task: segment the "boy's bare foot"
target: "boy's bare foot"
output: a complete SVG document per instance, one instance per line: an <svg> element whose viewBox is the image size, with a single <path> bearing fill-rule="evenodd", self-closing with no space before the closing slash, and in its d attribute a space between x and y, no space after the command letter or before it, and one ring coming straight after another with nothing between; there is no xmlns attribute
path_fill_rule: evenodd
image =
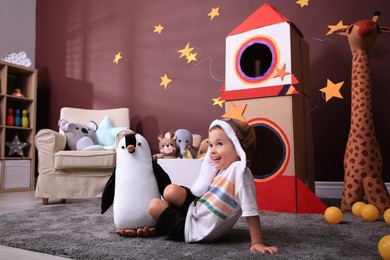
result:
<svg viewBox="0 0 390 260"><path fill-rule="evenodd" d="M116 233L117 234L121 236L128 237L133 237L137 236L137 230L133 229L119 229L121 230L117 230Z"/></svg>
<svg viewBox="0 0 390 260"><path fill-rule="evenodd" d="M155 235L155 228L151 227L143 227L145 228L141 228L137 229L137 232L136 232L139 237L150 237Z"/></svg>

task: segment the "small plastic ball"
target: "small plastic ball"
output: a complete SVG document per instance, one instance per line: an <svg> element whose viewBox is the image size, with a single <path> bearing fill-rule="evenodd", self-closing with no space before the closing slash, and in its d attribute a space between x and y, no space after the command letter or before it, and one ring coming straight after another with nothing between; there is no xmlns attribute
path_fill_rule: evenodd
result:
<svg viewBox="0 0 390 260"><path fill-rule="evenodd" d="M353 215L357 217L361 217L361 209L365 204L366 206L366 203L359 201L357 202L355 202L352 207L352 211Z"/></svg>
<svg viewBox="0 0 390 260"><path fill-rule="evenodd" d="M361 209L361 217L366 221L372 222L377 220L379 216L379 211L377 207L371 204L365 204Z"/></svg>
<svg viewBox="0 0 390 260"><path fill-rule="evenodd" d="M390 259L390 235L386 235L381 238L378 244L378 249L379 253L382 257L384 259Z"/></svg>
<svg viewBox="0 0 390 260"><path fill-rule="evenodd" d="M383 216L386 223L390 225L390 208L385 211Z"/></svg>
<svg viewBox="0 0 390 260"><path fill-rule="evenodd" d="M343 217L343 213L342 212L338 207L332 206L330 207L329 207L325 210L324 215L326 221L331 224L337 224L341 222Z"/></svg>

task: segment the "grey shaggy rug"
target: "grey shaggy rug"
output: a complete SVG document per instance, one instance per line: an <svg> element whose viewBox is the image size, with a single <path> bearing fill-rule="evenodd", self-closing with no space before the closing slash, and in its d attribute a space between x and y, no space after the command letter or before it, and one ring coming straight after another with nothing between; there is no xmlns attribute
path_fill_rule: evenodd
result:
<svg viewBox="0 0 390 260"><path fill-rule="evenodd" d="M390 233L390 227L381 219L375 222L366 222L350 214L344 214L343 222L337 225L326 224L322 214L297 214L266 212L261 212L261 219L265 243L279 246L279 253L273 256L269 255L253 254L249 253L250 241L248 230L244 219L240 219L232 231L223 238L212 243L194 244L187 244L183 242L175 242L168 240L164 237L142 238L124 238L115 234L115 227L113 220L112 207L104 215L100 215L100 199L70 201L66 204L49 205L41 209L28 210L16 213L0 214L0 244L74 259L222 259L380 259L377 247L380 238Z"/></svg>

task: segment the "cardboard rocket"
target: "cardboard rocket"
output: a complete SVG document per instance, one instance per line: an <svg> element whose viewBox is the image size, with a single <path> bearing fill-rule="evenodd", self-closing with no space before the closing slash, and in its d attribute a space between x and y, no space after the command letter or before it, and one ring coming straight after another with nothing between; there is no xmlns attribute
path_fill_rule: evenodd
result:
<svg viewBox="0 0 390 260"><path fill-rule="evenodd" d="M323 213L326 207L314 194L314 173L311 120L309 112L311 105L308 97L309 71L309 49L301 33L295 25L266 2L227 36L226 45L225 84L220 90L222 99L226 104L224 117L234 117L246 121L254 127L258 141L251 169L255 177L259 207L262 210L303 213Z"/></svg>

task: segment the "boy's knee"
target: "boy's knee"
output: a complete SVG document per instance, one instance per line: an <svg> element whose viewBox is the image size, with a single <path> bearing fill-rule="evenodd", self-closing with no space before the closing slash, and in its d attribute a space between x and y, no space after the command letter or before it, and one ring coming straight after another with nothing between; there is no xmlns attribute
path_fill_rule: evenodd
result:
<svg viewBox="0 0 390 260"><path fill-rule="evenodd" d="M153 198L149 203L147 210L150 215L156 220L158 219L161 214L165 209L167 206L167 204L163 201L162 200L157 198Z"/></svg>
<svg viewBox="0 0 390 260"><path fill-rule="evenodd" d="M186 189L178 185L174 184L171 184L167 186L164 191L164 198L168 204L178 207L181 207L183 204L186 198Z"/></svg>
<svg viewBox="0 0 390 260"><path fill-rule="evenodd" d="M153 211L154 211L155 208L157 208L157 204L158 204L160 199L154 198L149 202L147 210L149 213L149 214Z"/></svg>
<svg viewBox="0 0 390 260"><path fill-rule="evenodd" d="M181 187L175 184L169 184L164 190L163 195L166 200L168 200L173 197L175 197L179 188L181 188Z"/></svg>

